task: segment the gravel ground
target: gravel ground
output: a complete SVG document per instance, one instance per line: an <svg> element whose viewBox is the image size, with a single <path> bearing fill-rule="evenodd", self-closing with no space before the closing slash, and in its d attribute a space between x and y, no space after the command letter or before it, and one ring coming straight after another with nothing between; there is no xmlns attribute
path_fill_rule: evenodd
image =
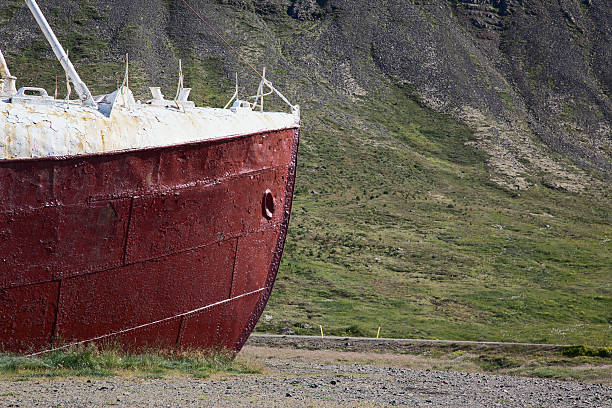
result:
<svg viewBox="0 0 612 408"><path fill-rule="evenodd" d="M301 350L288 352L280 350L250 346L245 348L243 355L251 364L262 368L264 374L235 376L223 375L203 380L180 377L157 379L127 378L123 377L96 379L77 378L45 379L36 378L25 381L0 381L0 407L98 407L102 406L141 407L366 407L398 406L427 407L612 407L612 386L527 378L400 368L398 364L383 360L371 363L356 363L349 358L341 361L321 357L316 351Z"/></svg>
<svg viewBox="0 0 612 408"><path fill-rule="evenodd" d="M257 334L252 334L249 338L247 344L253 346L306 349L311 350L330 350L364 352L380 352L396 354L417 353L430 350L445 351L456 351L460 350L484 352L518 352L534 354L553 353L557 354L569 345L521 343L436 340L410 339L349 337L327 336L323 339L317 336Z"/></svg>

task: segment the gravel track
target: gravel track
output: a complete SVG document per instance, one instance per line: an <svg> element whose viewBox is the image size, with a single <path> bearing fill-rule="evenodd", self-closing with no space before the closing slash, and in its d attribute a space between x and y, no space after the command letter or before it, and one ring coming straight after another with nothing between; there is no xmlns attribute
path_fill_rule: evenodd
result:
<svg viewBox="0 0 612 408"><path fill-rule="evenodd" d="M296 350L288 354L284 350L246 346L243 356L253 364L262 367L264 374L234 376L224 375L202 380L182 377L151 379L117 377L100 379L71 378L49 379L36 378L25 381L0 381L0 407L7 407L121 407L370 407L397 406L420 407L612 407L612 386L528 378L401 368L383 361L370 364L357 364L349 359L333 363L320 357L320 351Z"/></svg>
<svg viewBox="0 0 612 408"><path fill-rule="evenodd" d="M500 342L486 342L443 340L406 339L326 336L322 338L318 336L288 335L260 334L252 334L246 344L253 346L288 348L315 350L314 349L366 352L407 353L421 352L432 349L449 351L466 350L486 352L518 352L535 354L550 353L558 353L568 345Z"/></svg>

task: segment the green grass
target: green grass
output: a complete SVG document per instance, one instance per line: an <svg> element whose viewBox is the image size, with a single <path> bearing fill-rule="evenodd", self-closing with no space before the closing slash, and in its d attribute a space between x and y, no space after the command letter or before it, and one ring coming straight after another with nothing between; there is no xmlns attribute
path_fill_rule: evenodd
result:
<svg viewBox="0 0 612 408"><path fill-rule="evenodd" d="M183 61L183 69L186 87L192 87L192 91L189 98L199 106L204 106L223 107L229 100L234 90L234 84L224 74L222 62L219 58L207 58L203 60L192 55Z"/></svg>
<svg viewBox="0 0 612 408"><path fill-rule="evenodd" d="M184 375L200 378L205 378L214 374L241 374L260 373L259 369L253 367L246 363L233 360L231 353L222 351L206 353L193 351L163 351L154 349L138 353L129 353L122 351L118 348L109 347L100 349L92 345L78 347L52 352L35 357L26 357L9 354L0 354L0 378L62 377L69 376L87 376L100 377L121 375L126 376L143 376L160 378L169 375Z"/></svg>
<svg viewBox="0 0 612 408"><path fill-rule="evenodd" d="M571 359L564 357L559 357L515 356L511 357L505 356L495 356L491 357L479 356L471 360L485 372L503 375L513 375L575 381L604 383L609 384L612 373L609 362L609 358L583 357Z"/></svg>
<svg viewBox="0 0 612 408"><path fill-rule="evenodd" d="M609 384L612 373L609 362L610 358L588 357L570 358L548 353L540 354L509 353L479 354L472 352L455 352L451 353L431 353L421 354L430 360L432 369L447 371L479 372L489 374L544 378L569 381L578 381Z"/></svg>
<svg viewBox="0 0 612 408"><path fill-rule="evenodd" d="M540 355L536 355L520 353L503 353L487 355L476 355L472 353L466 353L450 358L451 362L457 362L456 367L451 364L453 370L460 369L503 375L514 375L562 380L592 382L609 384L612 373L610 366L610 358L584 356L571 358L547 353ZM449 354L435 357L449 359Z"/></svg>

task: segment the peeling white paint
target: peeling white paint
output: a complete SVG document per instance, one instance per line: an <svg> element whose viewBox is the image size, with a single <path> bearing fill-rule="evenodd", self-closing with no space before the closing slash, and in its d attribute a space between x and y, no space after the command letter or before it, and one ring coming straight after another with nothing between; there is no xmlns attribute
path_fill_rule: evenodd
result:
<svg viewBox="0 0 612 408"><path fill-rule="evenodd" d="M137 104L127 107L115 106L108 118L97 110L73 103L58 103L45 105L0 102L0 159L14 159L71 156L168 146L211 139L298 127L299 115L277 112L233 111L219 108L194 108L184 107L180 110L174 108Z"/></svg>

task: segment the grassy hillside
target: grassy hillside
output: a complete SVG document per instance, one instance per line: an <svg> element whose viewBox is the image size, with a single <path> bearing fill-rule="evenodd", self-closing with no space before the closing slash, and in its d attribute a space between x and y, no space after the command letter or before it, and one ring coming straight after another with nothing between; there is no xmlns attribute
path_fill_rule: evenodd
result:
<svg viewBox="0 0 612 408"><path fill-rule="evenodd" d="M363 129L362 124L333 122L323 115L306 122L290 234L275 291L258 327L260 331L317 334L321 324L328 334L374 336L380 325L382 336L477 340L610 344L611 327L612 204L609 191L601 196L575 194L539 186L526 191L508 192L489 182L482 154L465 143L473 136L469 129L452 119L424 108L403 90L398 88L389 102L367 102L344 109L356 109L381 128ZM311 122L321 122L314 130Z"/></svg>
<svg viewBox="0 0 612 408"><path fill-rule="evenodd" d="M297 184L289 238L275 289L257 331L316 334L322 324L327 334L374 335L380 325L382 336L568 343L610 345L612 337L612 265L611 110L609 81L610 34L605 0L552 2L484 1L420 1L392 0L379 4L355 0L195 0L191 1L256 67L267 65L272 81L303 108L303 128ZM207 28L191 17L178 1L49 0L41 4L69 50L81 75L96 94L112 90L123 67L123 53L130 52L131 86L139 98L146 98L148 85L162 85L169 96L175 83L178 58L183 59L187 84L197 102L220 106L231 96L234 71L240 72L242 95L255 89L256 81ZM0 35L15 39L3 46L11 69L23 84L45 85L51 92L60 69L20 1L11 0L0 6Z"/></svg>

